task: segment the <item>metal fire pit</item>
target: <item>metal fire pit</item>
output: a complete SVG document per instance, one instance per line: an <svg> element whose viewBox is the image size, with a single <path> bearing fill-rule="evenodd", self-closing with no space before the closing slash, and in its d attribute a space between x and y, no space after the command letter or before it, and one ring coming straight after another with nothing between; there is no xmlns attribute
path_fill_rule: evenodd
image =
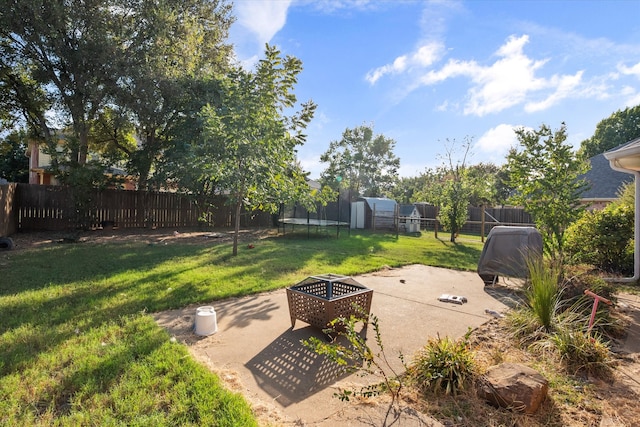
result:
<svg viewBox="0 0 640 427"><path fill-rule="evenodd" d="M361 285L351 277L332 274L326 274L315 276L311 276L299 283L286 289L292 328L295 326L296 318L311 325L322 329L327 327L328 323L337 318L360 314L357 309L358 306L364 314L369 315L373 291Z"/></svg>

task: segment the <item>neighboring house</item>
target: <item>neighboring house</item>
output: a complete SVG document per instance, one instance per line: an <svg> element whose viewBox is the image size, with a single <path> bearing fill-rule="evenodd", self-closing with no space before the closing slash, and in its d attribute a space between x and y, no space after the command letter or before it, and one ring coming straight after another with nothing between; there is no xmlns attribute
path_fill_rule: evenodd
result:
<svg viewBox="0 0 640 427"><path fill-rule="evenodd" d="M591 188L584 192L581 200L583 204L589 205L589 209L595 210L604 208L608 204L617 199L619 189L625 184L633 181L633 175L617 171L611 169L609 161L605 158L604 154L599 154L589 159L591 169L579 177L586 180L590 184Z"/></svg>
<svg viewBox="0 0 640 427"><path fill-rule="evenodd" d="M59 183L54 176L51 170L51 166L52 160L50 155L44 152L41 145L34 141L30 140L28 146L26 155L29 157L29 184L48 185L59 185Z"/></svg>
<svg viewBox="0 0 640 427"><path fill-rule="evenodd" d="M51 166L52 162L51 156L44 151L42 145L30 140L26 154L29 159L29 184L44 185L60 185L59 181L56 179ZM105 175L111 178L120 177L122 182L121 188L127 190L136 190L136 184L133 178L129 177L123 169L113 166L104 170ZM59 148L64 144L64 140L60 139L58 143Z"/></svg>

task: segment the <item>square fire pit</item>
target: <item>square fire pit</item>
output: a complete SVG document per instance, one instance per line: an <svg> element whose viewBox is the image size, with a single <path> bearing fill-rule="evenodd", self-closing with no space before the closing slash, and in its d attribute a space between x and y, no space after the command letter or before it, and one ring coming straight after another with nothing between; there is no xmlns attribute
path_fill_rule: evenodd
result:
<svg viewBox="0 0 640 427"><path fill-rule="evenodd" d="M292 327L294 327L296 318L313 326L323 329L334 319L340 317L348 317L353 314L358 314L354 304L358 306L368 315L370 311L373 290L365 287L351 277L332 274L326 274L315 276L311 276L286 290Z"/></svg>

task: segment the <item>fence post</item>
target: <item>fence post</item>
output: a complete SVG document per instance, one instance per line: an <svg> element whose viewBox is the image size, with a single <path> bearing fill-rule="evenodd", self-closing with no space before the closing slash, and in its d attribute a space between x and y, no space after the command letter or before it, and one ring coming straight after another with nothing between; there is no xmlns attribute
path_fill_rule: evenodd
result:
<svg viewBox="0 0 640 427"><path fill-rule="evenodd" d="M372 228L374 232L376 229L376 205L374 202L373 206L372 215Z"/></svg>
<svg viewBox="0 0 640 427"><path fill-rule="evenodd" d="M436 208L436 212L434 222L434 236L437 240L438 236L438 222L439 208Z"/></svg>
<svg viewBox="0 0 640 427"><path fill-rule="evenodd" d="M484 205L481 205L481 242L484 243L485 239L485 212Z"/></svg>
<svg viewBox="0 0 640 427"><path fill-rule="evenodd" d="M394 214L396 230L396 239L400 238L399 237L399 220L400 222L399 213L399 204L396 204L394 208Z"/></svg>

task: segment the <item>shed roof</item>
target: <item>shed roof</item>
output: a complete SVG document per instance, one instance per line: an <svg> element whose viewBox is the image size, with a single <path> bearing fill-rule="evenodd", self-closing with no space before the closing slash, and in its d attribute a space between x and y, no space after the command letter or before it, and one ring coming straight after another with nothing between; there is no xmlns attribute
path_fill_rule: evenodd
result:
<svg viewBox="0 0 640 427"><path fill-rule="evenodd" d="M402 216L411 216L414 212L419 214L415 205L403 204L401 204L399 208L399 215Z"/></svg>
<svg viewBox="0 0 640 427"><path fill-rule="evenodd" d="M360 197L360 201L361 200L365 201L372 210L375 204L376 211L394 211L397 204L395 200L390 199L386 198L366 197Z"/></svg>

